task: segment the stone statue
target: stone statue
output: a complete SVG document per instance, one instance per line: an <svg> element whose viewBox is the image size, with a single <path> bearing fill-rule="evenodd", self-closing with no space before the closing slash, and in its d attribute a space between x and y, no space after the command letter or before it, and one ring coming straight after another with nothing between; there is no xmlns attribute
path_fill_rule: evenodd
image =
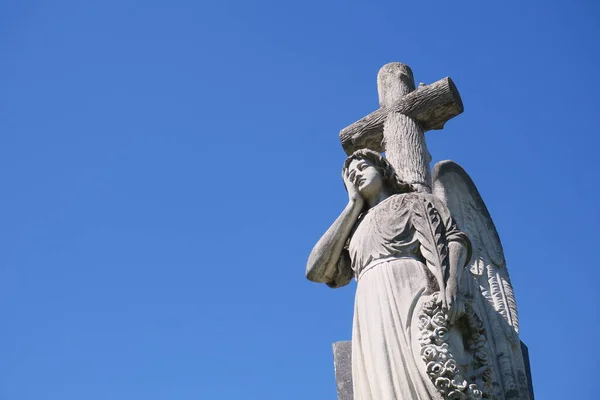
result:
<svg viewBox="0 0 600 400"><path fill-rule="evenodd" d="M450 161L438 162L432 175L429 170L430 157L426 147L423 132L429 129L441 129L446 121L462 112L462 103L455 87L449 78L415 89L411 71L405 64L393 63L383 67L378 76L381 108L341 132L342 144L349 156L344 163L342 175L349 199L344 210L314 247L309 257L306 274L309 279L335 288L348 284L354 277L357 281L352 338L352 375L354 399L359 400L530 399L528 384L518 333L516 306L500 242L491 218L472 181L460 166ZM379 153L385 149L387 159Z"/></svg>

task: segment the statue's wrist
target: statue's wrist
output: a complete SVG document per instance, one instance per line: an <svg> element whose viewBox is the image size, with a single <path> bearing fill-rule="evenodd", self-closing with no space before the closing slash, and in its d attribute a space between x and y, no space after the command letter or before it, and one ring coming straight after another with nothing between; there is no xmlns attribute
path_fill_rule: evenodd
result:
<svg viewBox="0 0 600 400"><path fill-rule="evenodd" d="M454 278L449 278L446 284L446 288L448 292L456 291L457 289L457 280Z"/></svg>
<svg viewBox="0 0 600 400"><path fill-rule="evenodd" d="M358 206L362 207L363 203L363 202L362 198L351 198L353 197L349 198L349 205L353 207L357 207Z"/></svg>

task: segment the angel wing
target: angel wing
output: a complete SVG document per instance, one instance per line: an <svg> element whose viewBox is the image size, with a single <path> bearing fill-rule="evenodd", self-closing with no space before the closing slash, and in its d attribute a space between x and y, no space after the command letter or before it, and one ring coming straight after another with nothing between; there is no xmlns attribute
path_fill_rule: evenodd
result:
<svg viewBox="0 0 600 400"><path fill-rule="evenodd" d="M472 257L470 263L470 274L465 278L466 295L472 299L475 312L482 318L490 339L491 352L495 355L494 368L501 377L502 383L501 398L508 399L512 398L525 399L528 394L526 374L518 336L518 322L517 307L500 240L492 219L474 183L462 167L451 161L442 161L435 165L433 175L433 194L445 202L459 229L466 233L472 243Z"/></svg>

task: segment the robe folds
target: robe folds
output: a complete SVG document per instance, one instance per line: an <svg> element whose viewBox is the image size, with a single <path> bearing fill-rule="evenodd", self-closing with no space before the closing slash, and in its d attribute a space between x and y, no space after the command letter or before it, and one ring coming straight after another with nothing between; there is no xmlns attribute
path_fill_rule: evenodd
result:
<svg viewBox="0 0 600 400"><path fill-rule="evenodd" d="M372 208L361 217L349 241L348 248L354 275L358 283L356 292L352 339L352 369L355 400L440 400L445 398L428 373L428 367L422 356L423 346L421 341L423 325L418 320L423 317L422 310L443 287L448 273L448 242L458 241L470 249L470 243L465 234L458 230L445 205L432 195L424 193L395 194ZM460 336L460 332L447 332L451 336ZM460 338L453 341L460 342Z"/></svg>

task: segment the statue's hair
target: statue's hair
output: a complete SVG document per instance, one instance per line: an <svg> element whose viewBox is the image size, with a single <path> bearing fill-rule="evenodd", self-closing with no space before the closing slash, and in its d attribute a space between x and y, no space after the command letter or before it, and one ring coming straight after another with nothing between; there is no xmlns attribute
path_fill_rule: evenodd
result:
<svg viewBox="0 0 600 400"><path fill-rule="evenodd" d="M391 194L412 192L416 191L414 186L401 180L396 173L394 167L390 164L388 160L379 153L369 149L361 149L356 151L347 158L344 163L343 169L346 170L353 160L363 159L369 161L378 171L381 175L383 179L385 187Z"/></svg>

